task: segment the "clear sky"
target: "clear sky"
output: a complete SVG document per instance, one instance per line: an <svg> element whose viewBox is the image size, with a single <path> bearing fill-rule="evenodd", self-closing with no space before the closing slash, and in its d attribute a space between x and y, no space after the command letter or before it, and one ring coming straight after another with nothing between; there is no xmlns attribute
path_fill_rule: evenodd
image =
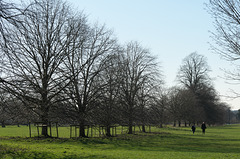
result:
<svg viewBox="0 0 240 159"><path fill-rule="evenodd" d="M221 57L210 50L210 43L212 42L210 36L210 31L214 31L213 20L206 10L205 3L209 2L206 0L129 0L66 0L77 10L82 11L88 16L88 20L92 23L97 22L101 24L105 24L109 29L113 29L116 36L122 44L132 41L136 41L140 42L142 46L150 49L153 55L157 56L163 71L165 78L166 85L169 87L176 85L176 75L183 59L188 55L193 52L204 55L208 59L208 63L212 71L210 75L214 80L213 82L216 89L221 96L222 100L230 105L233 110L240 109L240 99L233 99L223 97L225 96L232 96L230 89L237 91L240 90L240 86L227 84L224 79L224 72L220 69L233 69L230 63L220 58Z"/></svg>

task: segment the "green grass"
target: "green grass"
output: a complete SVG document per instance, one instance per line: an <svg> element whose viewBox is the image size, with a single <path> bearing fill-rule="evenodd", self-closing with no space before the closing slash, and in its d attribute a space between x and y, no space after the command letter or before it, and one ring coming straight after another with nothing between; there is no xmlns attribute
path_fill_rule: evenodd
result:
<svg viewBox="0 0 240 159"><path fill-rule="evenodd" d="M206 159L211 158L211 159L238 158L240 157L240 125L228 125L220 127L208 127L204 136L198 127L194 136L189 128L153 128L151 133L138 133L135 135L129 135L125 134L112 138L94 138L70 139L63 138L57 139L27 138L28 134L27 127L21 127L19 128L14 126L5 128L0 128L0 153L0 158L49 158L47 159L56 158L103 158L110 159L114 158L119 159L135 158L148 159L154 158L159 159L179 159L202 158ZM69 128L64 127L58 132L61 133L69 137ZM20 137L12 137L14 136L22 136Z"/></svg>

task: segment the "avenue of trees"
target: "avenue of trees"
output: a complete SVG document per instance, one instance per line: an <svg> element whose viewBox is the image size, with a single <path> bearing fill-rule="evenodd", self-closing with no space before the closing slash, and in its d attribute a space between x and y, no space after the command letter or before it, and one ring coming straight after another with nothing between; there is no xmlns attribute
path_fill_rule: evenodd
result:
<svg viewBox="0 0 240 159"><path fill-rule="evenodd" d="M6 123L12 123L16 124L32 122L41 122L45 125L42 129L42 136L49 136L47 125L50 122L57 122L61 124L74 124L79 126L79 137L85 137L85 125L101 125L106 128L107 136L111 136L110 128L114 125L123 125L128 126L128 133L132 134L134 125L141 126L143 132L146 125L155 125L160 127L164 124L176 123L180 126L183 121L186 125L205 121L209 124L225 124L228 119L229 106L221 102L208 74L210 70L205 57L196 53L192 53L184 59L177 75L178 85L171 88L165 88L162 73L156 59L149 50L136 41L129 42L124 45L119 44L112 31L104 25L89 23L87 17L81 12L75 12L67 3L60 0L33 0L30 4L20 7L2 0L0 0L0 87L0 122L4 128Z"/></svg>

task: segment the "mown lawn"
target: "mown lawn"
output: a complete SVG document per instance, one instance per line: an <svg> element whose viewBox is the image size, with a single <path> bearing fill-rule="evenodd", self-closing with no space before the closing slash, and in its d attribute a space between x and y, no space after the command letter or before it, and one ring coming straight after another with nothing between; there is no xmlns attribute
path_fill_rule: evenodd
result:
<svg viewBox="0 0 240 159"><path fill-rule="evenodd" d="M159 159L171 159L206 158L216 159L217 158L240 158L240 125L225 125L227 126L215 127L208 127L205 135L201 134L200 128L198 127L196 132L193 136L189 128L156 128L152 129L152 133L138 133L135 135L129 135L125 134L110 138L93 138L71 139L64 138L58 139L51 139L31 138L23 137L27 127L14 127L0 128L0 153L0 158L69 158L105 158L110 159L114 158L118 159L135 158L143 158L149 159L154 158ZM14 133L21 134L21 131L23 135L17 135L22 137L14 137ZM66 131L65 134L70 130L66 127L61 129Z"/></svg>

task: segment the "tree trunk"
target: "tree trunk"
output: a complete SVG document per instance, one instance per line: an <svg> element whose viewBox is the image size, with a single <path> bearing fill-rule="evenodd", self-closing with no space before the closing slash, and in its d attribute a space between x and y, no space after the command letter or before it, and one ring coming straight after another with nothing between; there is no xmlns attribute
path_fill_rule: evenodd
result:
<svg viewBox="0 0 240 159"><path fill-rule="evenodd" d="M85 132L85 124L82 120L80 123L79 132L79 137L86 137Z"/></svg>
<svg viewBox="0 0 240 159"><path fill-rule="evenodd" d="M4 121L2 121L2 128L5 128L6 126Z"/></svg>
<svg viewBox="0 0 240 159"><path fill-rule="evenodd" d="M174 121L173 126L174 127L176 127L176 121Z"/></svg>
<svg viewBox="0 0 240 159"><path fill-rule="evenodd" d="M79 126L79 137L86 137L85 132L85 124L84 113L80 113Z"/></svg>
<svg viewBox="0 0 240 159"><path fill-rule="evenodd" d="M179 119L178 126L181 127L181 121Z"/></svg>
<svg viewBox="0 0 240 159"><path fill-rule="evenodd" d="M130 110L129 115L129 125L128 123L129 127L129 131L128 134L133 134L132 125L133 127L133 108L130 108L129 112Z"/></svg>
<svg viewBox="0 0 240 159"><path fill-rule="evenodd" d="M79 120L78 118L79 122L78 120L79 124L79 137L87 137L85 134L85 113L84 115L85 109L83 108L86 108L82 105L79 112Z"/></svg>
<svg viewBox="0 0 240 159"><path fill-rule="evenodd" d="M163 124L161 122L160 124L160 128L163 128Z"/></svg>
<svg viewBox="0 0 240 159"><path fill-rule="evenodd" d="M42 128L42 135L45 137L49 137L48 132L48 130L47 123L43 123Z"/></svg>
<svg viewBox="0 0 240 159"><path fill-rule="evenodd" d="M84 125L80 125L80 130L79 128L80 133L79 131L79 137L86 137L85 132L85 130Z"/></svg>
<svg viewBox="0 0 240 159"><path fill-rule="evenodd" d="M106 128L106 136L111 137L111 132L110 129L111 131L109 124Z"/></svg>
<svg viewBox="0 0 240 159"><path fill-rule="evenodd" d="M48 125L49 119L48 121L49 106L50 108L49 104L47 90L47 81L46 77L48 77L44 74L43 86L43 90L44 90L42 94L42 98L41 109L42 113L41 117L42 125L42 136L47 137L49 137L48 132Z"/></svg>
<svg viewBox="0 0 240 159"><path fill-rule="evenodd" d="M47 115L48 112L45 108L43 111L43 115L41 116L42 120L42 136L47 137L49 137L48 132L48 113Z"/></svg>
<svg viewBox="0 0 240 159"><path fill-rule="evenodd" d="M132 127L132 125L129 125L129 130L128 134L133 134Z"/></svg>
<svg viewBox="0 0 240 159"><path fill-rule="evenodd" d="M43 120L42 125L42 136L47 137L49 137L48 132L48 124L47 117L45 116L43 116L42 119Z"/></svg>
<svg viewBox="0 0 240 159"><path fill-rule="evenodd" d="M142 125L142 132L146 133L144 132L146 132L145 128L145 125Z"/></svg>

